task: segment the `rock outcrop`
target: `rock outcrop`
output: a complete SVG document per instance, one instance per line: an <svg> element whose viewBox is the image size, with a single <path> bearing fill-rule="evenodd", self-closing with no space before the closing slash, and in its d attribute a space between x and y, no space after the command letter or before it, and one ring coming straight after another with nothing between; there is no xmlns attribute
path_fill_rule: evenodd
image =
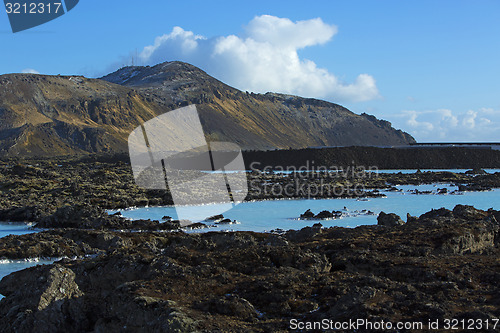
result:
<svg viewBox="0 0 500 333"><path fill-rule="evenodd" d="M364 226L353 228L324 228L319 224L296 231L289 231L277 234L245 232L189 234L182 232L126 232L73 229L57 229L41 233L0 239L0 258L11 258L23 255L42 255L47 246L34 247L35 241L50 243L54 246L73 250L59 253L80 255L76 260L65 259L54 264L34 267L11 274L0 281L0 293L6 296L0 303L0 332L34 331L45 332L63 331L206 332L233 331L266 332L289 331L291 318L300 318L304 321L320 321L324 319L342 321L357 318L395 322L401 320L416 322L447 318L492 320L500 316L498 283L500 272L497 259L500 254L498 210L481 211L469 206L458 205L453 210L439 209L424 214L396 227Z"/></svg>
<svg viewBox="0 0 500 333"><path fill-rule="evenodd" d="M393 213L386 214L386 213L382 211L378 216L377 219L378 225L389 227L391 227L404 224L404 221L397 215Z"/></svg>

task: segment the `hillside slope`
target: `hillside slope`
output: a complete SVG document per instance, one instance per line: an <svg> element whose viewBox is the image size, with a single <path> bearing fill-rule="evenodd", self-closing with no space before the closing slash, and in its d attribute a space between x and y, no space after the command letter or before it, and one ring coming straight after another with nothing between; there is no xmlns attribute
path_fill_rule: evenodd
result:
<svg viewBox="0 0 500 333"><path fill-rule="evenodd" d="M257 94L239 91L211 77L197 67L181 62L167 62L151 67L125 67L102 78L110 82L135 88L159 103L170 104L197 104L202 123L212 140L226 140L235 142L248 149L263 148L294 148L315 146L384 145L382 146L401 145L416 141L408 134L394 129L389 122L364 114L358 115L339 105L319 100L275 93Z"/></svg>
<svg viewBox="0 0 500 333"><path fill-rule="evenodd" d="M49 156L101 152L123 152L127 150L127 139L130 132L141 123L170 110L190 104L196 104L208 139L235 142L245 149L302 148L310 146L365 145L400 145L415 141L412 137L391 127L390 123L365 114L358 115L336 104L322 101L272 93L256 94L239 91L220 82L194 66L178 62L170 62L151 67L125 67L100 79L90 79L79 76L53 76L29 74L10 74L0 76L0 156Z"/></svg>
<svg viewBox="0 0 500 333"><path fill-rule="evenodd" d="M108 152L123 151L126 147L126 141L130 132L145 119L149 119L165 111L156 104L147 102L145 98L131 89L100 80L69 76L51 76L28 74L10 74L0 76L0 152L1 156L62 155L79 153Z"/></svg>

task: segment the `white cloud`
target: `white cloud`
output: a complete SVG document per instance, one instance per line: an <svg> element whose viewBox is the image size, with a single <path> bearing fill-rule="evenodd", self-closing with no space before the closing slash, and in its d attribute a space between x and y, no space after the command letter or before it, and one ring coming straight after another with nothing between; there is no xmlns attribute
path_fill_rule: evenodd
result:
<svg viewBox="0 0 500 333"><path fill-rule="evenodd" d="M152 65L166 61L178 60L188 62L201 68L222 81L239 89L262 93L271 91L325 99L340 102L350 102L371 100L380 97L374 78L367 74L361 74L351 83L344 83L326 69L318 67L313 61L299 58L297 50L329 42L337 32L337 27L323 22L320 18L294 22L288 19L265 15L254 18L245 28L245 32L240 36L232 35L215 37L209 39L178 27L174 27L171 33L156 38L153 44L145 47L139 55L139 60L144 64Z"/></svg>
<svg viewBox="0 0 500 333"><path fill-rule="evenodd" d="M329 41L338 31L336 26L326 24L319 18L303 21L293 22L286 18L280 18L268 15L263 15L254 18L246 28L247 36L257 42L262 43L269 43L277 47L300 49L309 46L313 46L319 44L323 44Z"/></svg>
<svg viewBox="0 0 500 333"><path fill-rule="evenodd" d="M404 121L403 127L419 141L423 142L428 141L456 141L460 142L469 141L500 141L500 124L499 117L500 111L489 108L482 108L476 111L471 109L465 112L457 113L448 109L444 109L420 111L403 111L401 116Z"/></svg>
<svg viewBox="0 0 500 333"><path fill-rule="evenodd" d="M429 122L416 120L419 115L418 112L414 111L404 111L404 113L408 114L408 117L407 124L411 127L416 131L432 131L434 128L433 124Z"/></svg>
<svg viewBox="0 0 500 333"><path fill-rule="evenodd" d="M159 54L170 51L170 45L173 44L179 48L175 50L181 54L188 54L196 50L198 46L198 40L206 39L202 36L196 35L192 32L183 30L182 28L175 26L170 34L166 34L156 38L153 45L147 46L144 48L140 55L141 60L145 62L149 62L153 59L159 56Z"/></svg>
<svg viewBox="0 0 500 333"><path fill-rule="evenodd" d="M37 70L30 68L26 68L21 71L23 73L37 74L40 74Z"/></svg>
<svg viewBox="0 0 500 333"><path fill-rule="evenodd" d="M470 110L466 112L462 119L462 123L464 127L469 129L473 129L476 127L476 123L475 120L477 116L478 113L474 111Z"/></svg>

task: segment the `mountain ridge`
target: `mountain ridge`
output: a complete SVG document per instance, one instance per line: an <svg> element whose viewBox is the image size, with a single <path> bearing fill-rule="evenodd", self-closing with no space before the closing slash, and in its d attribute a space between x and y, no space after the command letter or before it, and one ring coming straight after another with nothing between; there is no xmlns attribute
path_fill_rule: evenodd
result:
<svg viewBox="0 0 500 333"><path fill-rule="evenodd" d="M0 154L7 156L46 156L127 151L127 139L130 132L142 123L163 113L190 104L196 104L208 141L232 141L245 149L269 149L302 148L310 146L367 145L402 145L416 141L408 134L393 128L389 122L364 114L358 115L337 104L315 99L275 93L258 94L240 91L210 76L197 67L181 62L167 62L152 66L124 67L99 79L93 79L80 76L57 76L30 74L8 74L0 76Z"/></svg>

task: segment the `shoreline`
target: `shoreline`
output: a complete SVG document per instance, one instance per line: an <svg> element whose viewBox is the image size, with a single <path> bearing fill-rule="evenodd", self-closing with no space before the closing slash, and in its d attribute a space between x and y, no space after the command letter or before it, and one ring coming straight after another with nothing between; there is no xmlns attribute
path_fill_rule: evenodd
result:
<svg viewBox="0 0 500 333"><path fill-rule="evenodd" d="M0 195L0 220L16 222L33 222L40 226L50 226L47 220L59 218L61 214L73 214L80 215L93 209L99 210L90 214L95 218L101 218L104 225L109 218L102 217L104 211L117 211L132 207L155 207L172 205L173 201L169 192L164 190L144 190L135 185L130 166L121 160L110 157L93 160L88 158L66 158L34 160L27 164L0 162L0 188L4 188ZM454 173L449 171L404 173L361 173L352 175L310 172L290 173L259 173L255 171L247 174L249 192L244 201L248 202L274 200L326 199L335 198L366 198L383 196L382 191L398 185L415 185L437 183L444 183L462 186L464 190L477 191L500 187L500 172L493 174ZM156 226L150 225L145 229L150 229ZM110 221L112 226L118 221ZM94 224L89 227L99 227Z"/></svg>
<svg viewBox="0 0 500 333"><path fill-rule="evenodd" d="M458 204L454 209L433 209L417 217L408 215L406 224L397 214L379 214L379 224L354 227L323 227L320 220L308 220L312 226L280 232L266 232L209 230L203 233L179 231L179 222L147 220L130 221L120 216L107 214L105 210L125 204L141 206L171 202L167 191L143 190L136 187L129 166L122 162L82 161L56 162L47 160L39 163L6 165L0 161L0 219L9 216L14 220L31 220L40 231L17 236L13 235L0 238L0 257L8 259L68 257L55 263L33 267L7 275L0 282L0 293L6 296L0 302L0 332L32 331L43 324L47 331L118 331L125 326L140 331L199 331L210 332L241 329L253 332L286 332L293 318L314 321L333 318L339 320L362 317L373 320L419 320L453 318L495 319L500 317L500 309L494 301L500 298L496 284L500 278L500 211L478 209ZM367 189L353 200L369 193L380 195L376 188L391 190L398 183L414 186L439 182L463 186L474 191L500 187L500 173L476 175L446 172L382 173L365 178L333 177L307 173L298 175L250 174L256 182L248 197L255 201L328 199L332 197L309 198L256 195L269 182L285 186L299 179L302 184L333 184L340 187L356 181Z"/></svg>
<svg viewBox="0 0 500 333"><path fill-rule="evenodd" d="M292 318L314 321L330 318L340 320L359 317L392 321L401 318L412 320L455 318L494 319L500 315L495 303L500 266L497 259L500 254L500 211L482 211L469 206L458 205L452 210L437 208L403 223L393 214L385 214L376 225L353 228L312 226L279 234L252 232L215 232L190 234L183 232L161 233L152 231L144 233L102 231L79 229L53 229L34 234L10 237L10 244L22 244L14 253L57 249L76 259L64 259L53 264L33 267L11 274L0 281L0 292L6 297L0 301L1 329L6 332L33 328L43 319L47 329L80 331L97 330L116 330L120 327L139 327L143 330L171 330L178 326L180 332L197 330L212 331L242 328L255 332L285 332Z"/></svg>

